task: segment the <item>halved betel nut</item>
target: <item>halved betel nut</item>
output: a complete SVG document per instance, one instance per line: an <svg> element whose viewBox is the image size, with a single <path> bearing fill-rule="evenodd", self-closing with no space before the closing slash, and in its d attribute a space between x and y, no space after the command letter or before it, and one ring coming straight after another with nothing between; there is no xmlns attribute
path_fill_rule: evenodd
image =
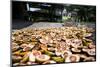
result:
<svg viewBox="0 0 100 67"><path fill-rule="evenodd" d="M50 56L44 54L36 56L36 60L39 62L41 62L48 61L50 58Z"/></svg>
<svg viewBox="0 0 100 67"><path fill-rule="evenodd" d="M96 45L92 44L91 44L87 46L91 49L96 47Z"/></svg>
<svg viewBox="0 0 100 67"><path fill-rule="evenodd" d="M71 43L70 41L72 47L74 48L78 48L82 47L82 41L79 39L71 39Z"/></svg>
<svg viewBox="0 0 100 67"><path fill-rule="evenodd" d="M87 51L88 54L92 56L95 56L96 54L95 50L96 51L95 49L89 49L91 50Z"/></svg>
<svg viewBox="0 0 100 67"><path fill-rule="evenodd" d="M32 50L32 54L35 56L41 55L41 52L36 50Z"/></svg>
<svg viewBox="0 0 100 67"><path fill-rule="evenodd" d="M71 51L67 51L65 52L61 55L63 58L67 58L68 56L72 55L72 52Z"/></svg>
<svg viewBox="0 0 100 67"><path fill-rule="evenodd" d="M45 44L49 43L48 42L46 39L39 39L40 43Z"/></svg>
<svg viewBox="0 0 100 67"><path fill-rule="evenodd" d="M80 60L80 56L76 54L73 54L69 56L65 59L65 62L79 62Z"/></svg>
<svg viewBox="0 0 100 67"><path fill-rule="evenodd" d="M81 50L77 48L71 48L72 52L78 53L82 51Z"/></svg>
<svg viewBox="0 0 100 67"><path fill-rule="evenodd" d="M96 51L95 53L96 49L94 48L92 49L83 49L81 50L87 53L87 54L91 56L95 56L96 55Z"/></svg>
<svg viewBox="0 0 100 67"><path fill-rule="evenodd" d="M36 56L41 55L41 52L36 50L32 50L32 51L29 56L29 61L34 62L36 61Z"/></svg>
<svg viewBox="0 0 100 67"><path fill-rule="evenodd" d="M23 59L22 58L21 56L17 56L13 55L12 58L12 62L18 62Z"/></svg>
<svg viewBox="0 0 100 67"><path fill-rule="evenodd" d="M93 57L87 57L82 61L94 61L97 60Z"/></svg>
<svg viewBox="0 0 100 67"><path fill-rule="evenodd" d="M29 61L34 62L35 62L35 58L36 59L32 52L31 52L29 56Z"/></svg>

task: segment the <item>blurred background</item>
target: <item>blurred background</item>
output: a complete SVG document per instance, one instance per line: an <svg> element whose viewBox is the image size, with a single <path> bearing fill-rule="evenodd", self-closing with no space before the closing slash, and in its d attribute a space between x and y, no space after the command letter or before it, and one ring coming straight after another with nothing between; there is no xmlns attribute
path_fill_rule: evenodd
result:
<svg viewBox="0 0 100 67"><path fill-rule="evenodd" d="M16 30L17 29L27 28L28 26L28 28L32 27L30 28L45 27L55 27L70 26L81 26L81 25L90 27L95 28L96 18L96 6L88 5L82 5L66 4L50 3L36 2L32 2L12 1L12 29Z"/></svg>

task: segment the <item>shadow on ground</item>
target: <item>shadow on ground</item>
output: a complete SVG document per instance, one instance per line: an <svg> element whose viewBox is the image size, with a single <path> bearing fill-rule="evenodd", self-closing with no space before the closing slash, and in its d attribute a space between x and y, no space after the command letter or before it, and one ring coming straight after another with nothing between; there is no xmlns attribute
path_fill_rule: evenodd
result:
<svg viewBox="0 0 100 67"><path fill-rule="evenodd" d="M12 29L20 29L25 28L33 24L33 22L26 21L22 20L13 20L12 23Z"/></svg>
<svg viewBox="0 0 100 67"><path fill-rule="evenodd" d="M12 23L12 30L17 30L25 28L38 28L42 27L43 28L56 27L62 27L62 23L58 23L52 22L54 23L46 22L32 22L20 20L13 20Z"/></svg>

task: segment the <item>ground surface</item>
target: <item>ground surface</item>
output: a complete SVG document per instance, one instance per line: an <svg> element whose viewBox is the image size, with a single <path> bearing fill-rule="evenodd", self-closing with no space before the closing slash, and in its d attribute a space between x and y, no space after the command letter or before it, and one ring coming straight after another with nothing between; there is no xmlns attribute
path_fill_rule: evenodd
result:
<svg viewBox="0 0 100 67"><path fill-rule="evenodd" d="M54 27L61 27L65 24L63 23L59 23L45 22L32 22L19 20L16 20L12 21L12 30L17 30L25 28L37 28L41 27L44 28L47 27L45 28ZM81 23L83 27L84 26L90 27L95 29L95 23L91 22L93 23L88 23L90 22L86 23ZM79 26L80 26L80 23L75 24ZM69 24L65 25L66 26Z"/></svg>

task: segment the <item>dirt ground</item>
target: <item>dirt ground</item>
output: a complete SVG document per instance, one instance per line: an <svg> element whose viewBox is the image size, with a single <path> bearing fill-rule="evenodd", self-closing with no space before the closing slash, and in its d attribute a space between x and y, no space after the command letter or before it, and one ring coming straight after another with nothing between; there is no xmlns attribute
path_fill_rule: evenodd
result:
<svg viewBox="0 0 100 67"><path fill-rule="evenodd" d="M40 28L41 27L41 28L49 28L49 27L63 27L63 26L69 26L69 24L66 23L55 23L55 22L30 22L30 21L23 21L23 20L14 20L14 21L12 21L12 30L19 30L19 29L23 29L23 28ZM83 23L83 22L82 23L74 23L75 25L77 25L77 26L83 26L83 27L86 26L86 27L94 28L95 29L96 27L95 27L96 25L95 25L95 22L90 23L89 21L88 23ZM71 25L70 25L71 26Z"/></svg>

